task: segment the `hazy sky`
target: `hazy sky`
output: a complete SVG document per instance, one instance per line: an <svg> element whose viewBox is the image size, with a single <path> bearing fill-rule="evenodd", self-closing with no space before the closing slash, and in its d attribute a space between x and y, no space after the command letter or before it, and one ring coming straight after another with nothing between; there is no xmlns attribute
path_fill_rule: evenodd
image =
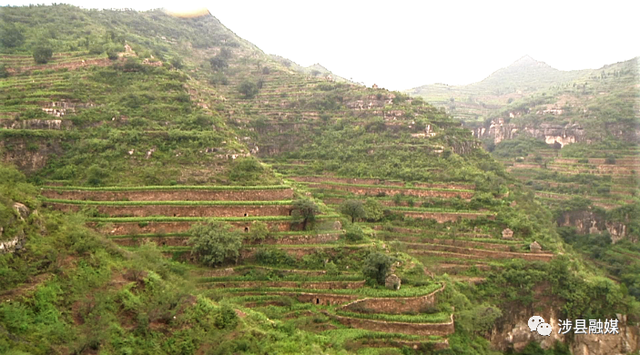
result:
<svg viewBox="0 0 640 355"><path fill-rule="evenodd" d="M115 0L104 2L71 0L67 2L84 7L133 8L143 10L160 7L189 9L205 7L226 26L240 36L255 44L267 53L282 55L304 66L320 63L338 75L369 85L375 83L384 88L400 90L435 82L459 85L478 81L527 54L556 68L564 70L592 68L630 59L639 55L637 18L640 8L640 1L622 1L593 2L585 1L383 1L239 1L233 0L133 1ZM34 1L14 0L2 4L23 5Z"/></svg>

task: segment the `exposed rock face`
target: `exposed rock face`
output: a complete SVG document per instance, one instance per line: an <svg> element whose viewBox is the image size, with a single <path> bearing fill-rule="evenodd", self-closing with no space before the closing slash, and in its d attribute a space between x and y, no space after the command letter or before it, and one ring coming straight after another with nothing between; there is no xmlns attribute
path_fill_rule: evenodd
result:
<svg viewBox="0 0 640 355"><path fill-rule="evenodd" d="M628 233L626 225L619 222L606 221L602 215L589 211L572 211L570 212L566 212L556 221L558 226L574 226L580 234L599 233L606 230L610 233L613 244L626 237Z"/></svg>
<svg viewBox="0 0 640 355"><path fill-rule="evenodd" d="M0 126L7 129L32 129L55 130L59 130L70 127L73 123L71 121L55 119L48 120L40 119L18 120L12 120L6 119L4 120L0 120Z"/></svg>
<svg viewBox="0 0 640 355"><path fill-rule="evenodd" d="M521 126L511 123L505 123L503 119L499 119L490 123L489 127L483 126L473 129L473 135L477 138L493 138L494 143L497 144L504 140L513 139L518 134L522 133L527 135L544 141L548 144L559 144L561 147L567 144L583 141L586 139L586 134L582 127L577 124L558 125L556 124L544 123L534 126L525 125Z"/></svg>
<svg viewBox="0 0 640 355"><path fill-rule="evenodd" d="M24 204L17 202L15 202L12 207L15 209L23 220L27 218L30 214L30 211L28 207L27 208Z"/></svg>
<svg viewBox="0 0 640 355"><path fill-rule="evenodd" d="M536 304L529 307L508 310L503 312L503 316L491 333L490 340L494 348L504 351L510 348L520 352L530 341L540 342L541 347L547 349L553 347L556 341L570 342L569 347L574 355L598 355L605 354L610 355L629 354L640 349L640 328L636 326L629 326L625 315L618 315L618 324L619 334L573 334L573 328L565 335L559 334L560 326L558 316L555 309L560 309L558 305L551 306L549 300L541 300ZM534 315L541 316L553 329L550 336L542 336L530 330L527 324L529 318ZM569 340L569 335L573 336L573 340ZM536 312L535 309L543 309Z"/></svg>

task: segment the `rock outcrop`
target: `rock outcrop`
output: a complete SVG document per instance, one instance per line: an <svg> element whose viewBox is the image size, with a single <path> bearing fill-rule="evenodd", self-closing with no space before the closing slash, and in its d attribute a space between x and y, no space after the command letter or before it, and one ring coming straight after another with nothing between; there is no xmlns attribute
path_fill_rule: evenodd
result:
<svg viewBox="0 0 640 355"><path fill-rule="evenodd" d="M545 299L532 306L504 311L498 325L491 331L490 340L493 347L504 352L509 348L520 352L530 341L539 342L542 348L547 349L552 348L556 341L568 343L569 347L574 355L598 355L602 354L613 355L629 354L640 349L640 327L628 325L626 315L617 315L619 334L574 334L573 329L564 335L559 332L561 328L559 316L556 311L560 307ZM553 330L549 336L542 336L528 327L527 322L534 315L540 316L551 325Z"/></svg>
<svg viewBox="0 0 640 355"><path fill-rule="evenodd" d="M586 140L586 132L580 125L576 124L558 125L560 124L543 123L539 125L518 125L511 123L505 123L504 119L500 118L491 122L489 126L484 126L478 127L472 130L474 136L479 139L488 138L492 138L495 144L497 144L504 140L514 139L518 134L524 134L542 140L551 145L558 144L562 147L567 144L579 142Z"/></svg>

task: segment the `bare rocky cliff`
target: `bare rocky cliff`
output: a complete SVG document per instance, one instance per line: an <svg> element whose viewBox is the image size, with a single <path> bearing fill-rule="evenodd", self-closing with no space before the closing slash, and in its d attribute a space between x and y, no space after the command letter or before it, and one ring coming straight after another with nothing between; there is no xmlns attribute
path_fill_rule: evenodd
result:
<svg viewBox="0 0 640 355"><path fill-rule="evenodd" d="M558 312L560 305L548 299L539 299L531 306L522 308L514 307L503 311L503 317L497 321L499 325L491 331L490 340L494 348L504 351L510 348L520 352L530 341L539 342L542 348L547 349L552 348L556 341L566 342L574 355L615 355L630 354L640 349L640 327L633 325L629 325L626 315L617 315L619 334L574 334L574 328L566 334L558 334L561 327ZM535 315L540 316L552 326L553 330L550 336L543 336L531 331L527 325L529 318Z"/></svg>
<svg viewBox="0 0 640 355"><path fill-rule="evenodd" d="M586 128L577 123L561 124L546 123L536 124L516 124L507 122L501 118L479 127L472 128L473 136L479 139L492 139L495 144L497 144L504 140L514 139L517 135L522 134L544 141L550 145L558 144L560 148L570 143L584 142L588 143L604 139L609 136L613 136L627 142L640 142L640 127L616 123L608 123L604 124L599 128L594 127Z"/></svg>

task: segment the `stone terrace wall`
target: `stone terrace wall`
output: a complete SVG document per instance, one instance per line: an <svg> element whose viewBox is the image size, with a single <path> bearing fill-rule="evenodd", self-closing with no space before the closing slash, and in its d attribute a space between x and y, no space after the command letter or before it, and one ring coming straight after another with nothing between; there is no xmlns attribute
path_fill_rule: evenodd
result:
<svg viewBox="0 0 640 355"><path fill-rule="evenodd" d="M101 232L108 235L126 235L147 234L170 233L177 233L186 232L191 226L198 222L148 222L148 224L142 226L138 223L133 223L129 222L125 223L114 223L98 228L96 222L91 222L87 225L97 228ZM280 231L289 231L291 223L287 221L265 221L269 229L276 228ZM230 224L242 229L247 228L245 227L251 228L252 224L251 220L246 222L230 222Z"/></svg>
<svg viewBox="0 0 640 355"><path fill-rule="evenodd" d="M213 288L249 288L270 287L274 288L278 287L285 288L320 289L358 289L364 287L366 281L347 282L339 281L314 282L280 281L267 282L263 281L224 281L207 283L206 285Z"/></svg>
<svg viewBox="0 0 640 355"><path fill-rule="evenodd" d="M554 254L532 253L503 252L486 250L439 245L429 245L425 247L426 251L442 251L463 254L470 256L475 256L483 258L504 259L515 259L517 258L532 261L550 261L554 256ZM409 253L413 254L420 253L422 250L416 250L414 246L414 250Z"/></svg>
<svg viewBox="0 0 640 355"><path fill-rule="evenodd" d="M448 198L459 197L464 199L473 197L474 192L456 191L422 190L416 189L399 189L389 188L367 187L343 185L335 185L318 183L311 186L317 188L347 191L359 195L370 195L374 196L384 194L388 196L392 196L398 194L421 197L435 197Z"/></svg>
<svg viewBox="0 0 640 355"><path fill-rule="evenodd" d="M459 219L463 218L468 219L476 219L479 217L485 216L489 219L495 219L495 215L488 215L469 213L451 213L429 212L417 212L405 211L401 211L406 217L429 219L435 219L439 223L443 223L451 221L455 222Z"/></svg>
<svg viewBox="0 0 640 355"><path fill-rule="evenodd" d="M392 333L399 333L424 336L435 335L448 335L454 333L455 329L454 330L453 314L451 317L451 321L447 323L415 323L393 322L345 317L324 312L328 316L336 320L342 324L353 328Z"/></svg>
<svg viewBox="0 0 640 355"><path fill-rule="evenodd" d="M79 200L110 201L205 201L217 201L221 200L228 201L260 201L283 200L289 200L293 198L293 189L247 190L154 190L132 191L71 191L63 190L57 191L44 189L41 194L48 198L56 199Z"/></svg>
<svg viewBox="0 0 640 355"><path fill-rule="evenodd" d="M283 245L312 244L320 244L337 241L340 235L336 234L320 234L316 236L312 235L308 236L287 236L283 238L267 238L267 239L246 244L247 245L263 245L268 244L272 245L276 244ZM114 238L113 241L117 244L123 246L138 246L144 243L151 241L155 242L159 245L166 246L186 246L189 237L174 237L169 236L165 237L143 237L121 238Z"/></svg>
<svg viewBox="0 0 640 355"><path fill-rule="evenodd" d="M162 215L172 217L233 217L268 216L289 216L292 207L285 205L241 205L237 206L231 205L187 205L183 206L171 205L144 205L140 206L130 205L86 205L86 207L95 208L101 213L116 217L122 216L145 217ZM82 209L85 205L55 203L45 202L45 204L59 210L67 212L74 212Z"/></svg>
<svg viewBox="0 0 640 355"><path fill-rule="evenodd" d="M451 245L459 247L471 247L469 248L480 247L488 250L505 251L510 251L513 244L498 244L478 242L466 241L451 239L426 238L414 237L397 237L393 236L385 240L396 240L404 242L412 248L420 248L422 247L421 243L439 244L446 245Z"/></svg>
<svg viewBox="0 0 640 355"><path fill-rule="evenodd" d="M357 312L363 308L369 309L375 311L375 313L398 314L409 312L416 312L423 308L428 307L435 306L437 302L437 294L444 290L445 286L427 295L415 297L383 298L367 298L358 300L350 303L341 308L348 311Z"/></svg>
<svg viewBox="0 0 640 355"><path fill-rule="evenodd" d="M303 182L312 182L316 183L329 182L339 183L356 184L376 185L397 186L404 187L405 183L401 181L389 181L377 179L357 178L342 178L332 177L300 176L295 177L291 177L291 179L296 181Z"/></svg>
<svg viewBox="0 0 640 355"><path fill-rule="evenodd" d="M285 251L288 255L298 259L302 258L304 256L313 254L317 251L322 250L331 256L339 252L333 248L329 248L307 247L293 247L289 248L282 248L279 250ZM254 258L258 248L245 248L240 251L240 258L244 260L250 259ZM341 252L345 252L348 254L352 254L358 251L358 248L347 248L340 245L335 246L343 248Z"/></svg>

